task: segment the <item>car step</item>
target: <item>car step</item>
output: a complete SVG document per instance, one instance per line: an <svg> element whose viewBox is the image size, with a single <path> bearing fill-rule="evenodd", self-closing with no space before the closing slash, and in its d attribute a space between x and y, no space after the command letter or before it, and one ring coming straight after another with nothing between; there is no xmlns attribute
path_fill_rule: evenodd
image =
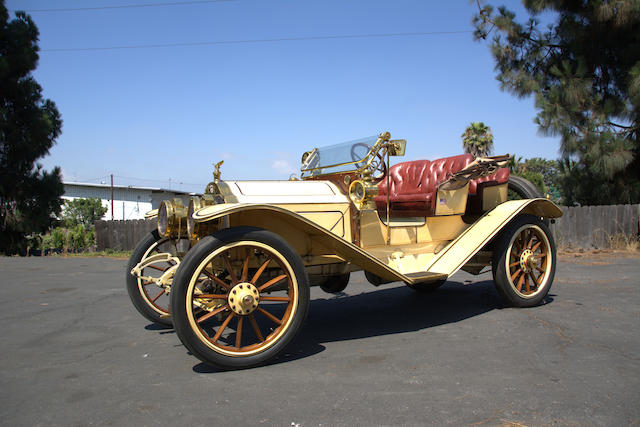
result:
<svg viewBox="0 0 640 427"><path fill-rule="evenodd" d="M404 275L410 280L406 281L410 284L413 284L427 282L434 282L447 279L448 275L443 273L427 272L417 272L413 273L406 274Z"/></svg>

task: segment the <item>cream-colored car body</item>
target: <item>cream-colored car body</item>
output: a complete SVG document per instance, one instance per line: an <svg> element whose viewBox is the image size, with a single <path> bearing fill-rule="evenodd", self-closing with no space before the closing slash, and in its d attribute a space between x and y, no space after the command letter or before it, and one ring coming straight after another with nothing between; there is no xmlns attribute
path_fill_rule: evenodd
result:
<svg viewBox="0 0 640 427"><path fill-rule="evenodd" d="M385 218L381 218L375 209L363 209L357 212L359 233L352 229L353 208L349 199L336 185L329 181L221 181L216 185L225 203L204 207L194 212L193 219L200 224L226 217L229 227L252 226L272 231L284 238L298 252L311 275L327 275L364 269L386 280L413 283L443 280L463 267L477 273L491 262L491 255L482 249L507 223L520 213L528 213L547 218L559 217L563 214L556 205L546 199L529 199L500 203L472 224L464 223L459 206L466 204L467 187L452 191L447 197L441 196L451 206L443 206L434 217L391 219L387 227ZM506 186L502 197L506 198Z"/></svg>

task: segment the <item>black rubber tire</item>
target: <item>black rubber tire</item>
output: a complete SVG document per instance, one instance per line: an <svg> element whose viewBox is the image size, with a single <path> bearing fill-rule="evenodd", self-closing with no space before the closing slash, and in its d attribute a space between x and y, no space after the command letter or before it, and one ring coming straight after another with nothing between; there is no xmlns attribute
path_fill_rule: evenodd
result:
<svg viewBox="0 0 640 427"><path fill-rule="evenodd" d="M327 293L339 293L345 290L349 282L350 278L350 273L344 273L346 274L341 274L329 276L320 286L323 291Z"/></svg>
<svg viewBox="0 0 640 427"><path fill-rule="evenodd" d="M177 270L172 286L171 297L172 316L175 330L181 341L190 352L205 363L223 369L240 369L253 367L266 363L283 350L299 331L307 315L310 297L308 277L302 260L292 247L280 236L267 230L253 227L235 227L222 230L203 238L186 254ZM270 340L268 336L262 343L269 343L264 349L250 355L228 355L212 348L211 343L207 345L200 337L189 320L189 315L194 316L191 302L186 300L193 274L198 274L198 269L205 260L216 251L238 242L255 242L266 246L286 260L291 269L288 273L296 280L291 282L297 293L297 304L292 303L292 318L281 332Z"/></svg>
<svg viewBox="0 0 640 427"><path fill-rule="evenodd" d="M169 313L160 313L156 307L155 309L141 293L138 281L139 279L131 274L131 270L141 261L149 249L161 239L156 230L153 230L140 240L133 251L127 263L126 278L126 287L130 298L134 306L141 315L152 322L166 326L172 326L171 318L163 317L162 316Z"/></svg>
<svg viewBox="0 0 640 427"><path fill-rule="evenodd" d="M393 282L390 280L384 279L381 277L375 274L365 270L364 273L367 280L371 284L377 287L383 284L387 284Z"/></svg>
<svg viewBox="0 0 640 427"><path fill-rule="evenodd" d="M530 307L538 305L547 295L552 285L556 266L556 246L552 235L546 224L538 217L526 214L517 216L500 234L495 246L492 263L492 271L495 285L499 294L508 305L516 307ZM542 268L544 272L540 275L542 283L538 285L531 295L527 295L517 290L517 286L511 278L509 262L515 262L509 259L510 250L518 250L515 244L515 239L526 230L530 230L541 235L536 237L539 241L541 236L547 241L542 244L549 246L541 252L545 254L546 260L550 259L550 266L547 260ZM515 257L516 263L519 258ZM528 284L529 277L526 278Z"/></svg>
<svg viewBox="0 0 640 427"><path fill-rule="evenodd" d="M538 188L532 183L526 179L519 176L514 175L510 175L508 182L508 189L514 192L523 199L539 198L543 197Z"/></svg>
<svg viewBox="0 0 640 427"><path fill-rule="evenodd" d="M434 291L439 288L446 283L446 280L440 280L436 282L428 282L418 283L411 285L407 283L408 287L418 292L423 293L429 293Z"/></svg>
<svg viewBox="0 0 640 427"><path fill-rule="evenodd" d="M542 198L544 197L539 190L533 183L526 179L519 176L510 175L508 183L508 189L516 193L521 199L525 199ZM545 225L549 226L550 220L545 218L543 221Z"/></svg>

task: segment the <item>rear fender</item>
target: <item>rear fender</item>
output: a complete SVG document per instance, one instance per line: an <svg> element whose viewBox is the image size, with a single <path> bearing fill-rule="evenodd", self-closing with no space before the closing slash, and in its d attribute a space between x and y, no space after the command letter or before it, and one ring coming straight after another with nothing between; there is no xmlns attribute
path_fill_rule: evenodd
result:
<svg viewBox="0 0 640 427"><path fill-rule="evenodd" d="M534 199L516 200L504 202L488 212L451 242L436 256L427 269L430 272L451 275L458 271L463 266L507 225L519 214L529 214L543 218L557 218L563 215L560 208L552 202L546 199Z"/></svg>

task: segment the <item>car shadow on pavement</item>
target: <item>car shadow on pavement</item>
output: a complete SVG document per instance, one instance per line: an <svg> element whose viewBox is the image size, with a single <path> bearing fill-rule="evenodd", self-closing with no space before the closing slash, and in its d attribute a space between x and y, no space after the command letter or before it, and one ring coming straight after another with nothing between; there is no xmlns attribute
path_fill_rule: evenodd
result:
<svg viewBox="0 0 640 427"><path fill-rule="evenodd" d="M162 333L162 332L173 331L173 327L159 324L155 323L151 323L143 327L146 329L144 330L154 331L158 331Z"/></svg>
<svg viewBox="0 0 640 427"><path fill-rule="evenodd" d="M394 287L379 289L355 295L340 294L334 297L327 293L325 298L317 298L311 301L307 319L298 335L284 351L267 365L272 365L308 357L322 352L325 348L321 343L352 340L391 334L422 330L464 320L497 309L503 308L504 304L495 290L493 280L469 283L450 281L435 291L426 293L417 292L405 286L389 285ZM192 369L199 373L213 373L220 371L201 362Z"/></svg>
<svg viewBox="0 0 640 427"><path fill-rule="evenodd" d="M502 308L503 304L495 289L492 281L473 282L470 286L460 282L450 281L435 291L425 293L417 292L405 286L396 285L391 288L377 290L357 295L341 296L325 299L312 300L306 323L297 342L303 343L343 341L420 330L459 321L479 315L497 308Z"/></svg>

